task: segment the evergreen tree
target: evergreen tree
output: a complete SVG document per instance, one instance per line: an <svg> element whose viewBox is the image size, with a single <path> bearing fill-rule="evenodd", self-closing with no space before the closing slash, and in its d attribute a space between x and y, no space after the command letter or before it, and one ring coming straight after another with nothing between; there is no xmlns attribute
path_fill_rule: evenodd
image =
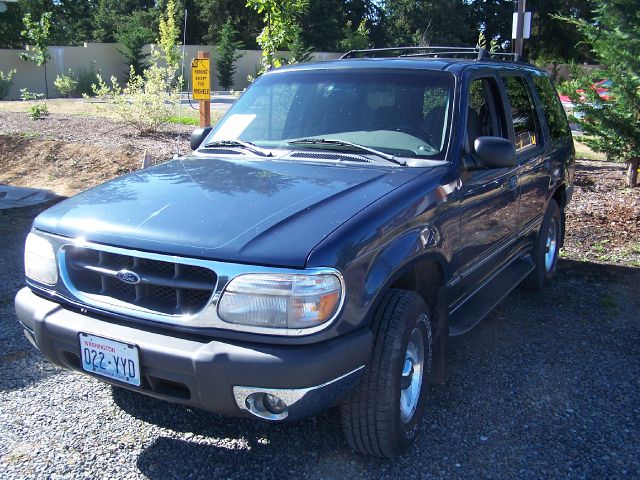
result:
<svg viewBox="0 0 640 480"><path fill-rule="evenodd" d="M236 62L242 55L237 51L242 47L242 43L236 40L237 33L233 26L232 22L229 18L222 28L216 47L217 53L216 65L219 78L219 82L223 90L231 90L233 86L233 77L236 71Z"/></svg>
<svg viewBox="0 0 640 480"><path fill-rule="evenodd" d="M640 158L640 17L636 0L601 0L595 10L595 22L590 22L585 20L565 17L564 20L575 26L591 47L591 52L604 68L597 71L598 77L612 80L607 100L602 98L590 86L593 82L593 78L586 75L577 81L575 86L581 87L587 98L582 102L575 98L576 110L584 114L584 119L580 122L585 134L585 143L595 150L606 153L607 157L619 161L626 161L628 165L627 185L631 187L636 187Z"/></svg>
<svg viewBox="0 0 640 480"><path fill-rule="evenodd" d="M145 60L148 55L142 52L144 46L153 42L154 38L152 30L144 25L144 19L140 12L136 12L125 22L119 25L116 34L116 40L123 46L117 50L127 59L128 64L136 75L141 75L145 67Z"/></svg>

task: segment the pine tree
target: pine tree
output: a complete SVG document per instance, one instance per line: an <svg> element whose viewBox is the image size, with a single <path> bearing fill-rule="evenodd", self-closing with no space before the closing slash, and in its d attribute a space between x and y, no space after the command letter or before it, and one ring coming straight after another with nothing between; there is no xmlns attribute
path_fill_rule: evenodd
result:
<svg viewBox="0 0 640 480"><path fill-rule="evenodd" d="M148 55L143 53L143 47L147 44L153 42L153 32L143 24L141 17L140 12L136 12L124 23L118 26L116 33L116 40L123 46L117 50L126 58L129 65L133 70L136 75L141 75L146 65L145 59Z"/></svg>
<svg viewBox="0 0 640 480"><path fill-rule="evenodd" d="M608 158L627 162L628 168L627 183L630 188L636 186L640 159L640 15L638 15L637 0L601 0L595 10L595 22L566 18L565 20L574 24L583 35L587 43L591 46L592 52L603 68L597 71L597 76L613 81L606 98L601 98L595 90L590 87L595 78L585 75L575 82L582 89L586 98L582 101L576 98L576 109L584 115L581 125L585 135L585 143L593 149L607 154Z"/></svg>
<svg viewBox="0 0 640 480"><path fill-rule="evenodd" d="M230 90L233 86L233 77L236 71L236 67L235 62L243 55L236 51L242 47L242 43L236 40L237 33L230 19L228 19L221 29L220 36L216 46L217 54L216 65L219 77L219 83L224 90Z"/></svg>

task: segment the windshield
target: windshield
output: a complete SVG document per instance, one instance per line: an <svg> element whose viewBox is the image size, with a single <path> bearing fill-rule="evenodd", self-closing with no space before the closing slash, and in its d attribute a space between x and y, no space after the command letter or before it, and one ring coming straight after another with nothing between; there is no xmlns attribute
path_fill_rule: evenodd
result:
<svg viewBox="0 0 640 480"><path fill-rule="evenodd" d="M259 78L240 98L209 135L207 141L238 140L269 148L311 148L309 143L296 144L297 139L331 139L354 143L396 156L431 159L444 159L448 137L453 91L453 76L440 72L404 70L335 70L290 71L265 75ZM332 148L349 149L346 145L331 145L315 143L312 148Z"/></svg>

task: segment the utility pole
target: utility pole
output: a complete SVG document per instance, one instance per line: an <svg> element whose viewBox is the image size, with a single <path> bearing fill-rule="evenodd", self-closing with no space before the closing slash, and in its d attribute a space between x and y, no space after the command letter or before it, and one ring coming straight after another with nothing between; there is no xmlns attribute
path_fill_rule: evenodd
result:
<svg viewBox="0 0 640 480"><path fill-rule="evenodd" d="M523 53L524 28L524 24L526 5L526 0L517 0L517 22L516 26L515 49L515 53L522 57Z"/></svg>

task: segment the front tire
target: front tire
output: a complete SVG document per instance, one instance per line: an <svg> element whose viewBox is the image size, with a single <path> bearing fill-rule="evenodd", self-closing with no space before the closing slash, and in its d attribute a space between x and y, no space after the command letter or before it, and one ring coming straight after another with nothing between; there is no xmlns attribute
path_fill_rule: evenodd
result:
<svg viewBox="0 0 640 480"><path fill-rule="evenodd" d="M424 412L432 358L432 338L430 313L422 297L414 292L393 289L386 294L374 317L373 323L374 343L370 360L359 385L350 397L341 406L342 425L345 436L351 448L365 454L381 457L392 458L406 451L415 438Z"/></svg>
<svg viewBox="0 0 640 480"><path fill-rule="evenodd" d="M535 268L525 279L524 284L528 289L539 291L544 289L550 282L555 274L560 247L562 244L563 227L561 210L555 200L551 200L545 213L541 227L539 231L534 245L533 254L535 264Z"/></svg>

